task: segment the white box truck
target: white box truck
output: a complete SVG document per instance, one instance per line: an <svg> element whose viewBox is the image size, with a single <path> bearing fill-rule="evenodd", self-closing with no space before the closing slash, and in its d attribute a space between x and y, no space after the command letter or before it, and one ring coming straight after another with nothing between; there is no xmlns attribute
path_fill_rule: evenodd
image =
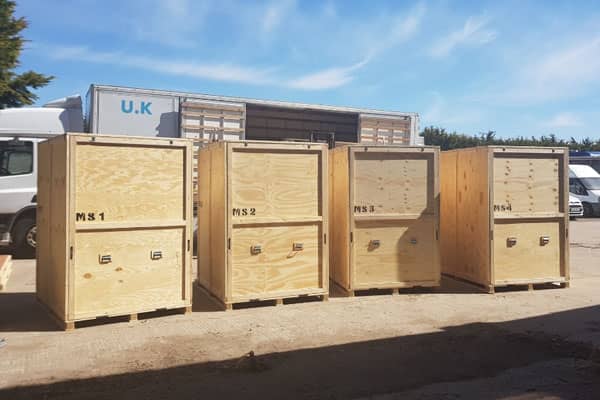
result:
<svg viewBox="0 0 600 400"><path fill-rule="evenodd" d="M79 95L61 99L39 107L0 110L0 246L13 246L15 255L30 256L35 255L37 144L51 136L68 132L85 132L96 134L192 138L199 145L216 140L284 140L413 145L424 144L418 134L419 117L417 113L408 113L244 98L91 84L84 109Z"/></svg>

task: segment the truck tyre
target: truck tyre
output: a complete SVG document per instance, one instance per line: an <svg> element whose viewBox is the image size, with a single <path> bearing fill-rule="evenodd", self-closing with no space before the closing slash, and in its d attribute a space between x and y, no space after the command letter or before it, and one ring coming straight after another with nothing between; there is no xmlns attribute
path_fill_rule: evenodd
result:
<svg viewBox="0 0 600 400"><path fill-rule="evenodd" d="M583 216L587 218L593 217L594 215L594 211L592 205L588 203L583 203Z"/></svg>
<svg viewBox="0 0 600 400"><path fill-rule="evenodd" d="M36 254L36 224L34 219L28 218L21 219L15 224L13 240L14 246L14 256L20 258L35 258Z"/></svg>

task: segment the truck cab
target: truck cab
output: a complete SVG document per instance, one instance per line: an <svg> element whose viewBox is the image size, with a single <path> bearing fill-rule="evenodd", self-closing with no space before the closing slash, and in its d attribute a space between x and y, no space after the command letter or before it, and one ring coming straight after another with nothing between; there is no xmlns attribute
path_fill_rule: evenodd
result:
<svg viewBox="0 0 600 400"><path fill-rule="evenodd" d="M20 257L35 257L36 236L37 160L38 144L50 137L72 131L83 131L83 117L80 96L74 96L51 102L43 107L35 107L0 110L0 247L10 247L14 255Z"/></svg>
<svg viewBox="0 0 600 400"><path fill-rule="evenodd" d="M569 192L575 197L579 199L582 203L585 217L600 216L600 175L595 169L588 165L581 165L569 164Z"/></svg>

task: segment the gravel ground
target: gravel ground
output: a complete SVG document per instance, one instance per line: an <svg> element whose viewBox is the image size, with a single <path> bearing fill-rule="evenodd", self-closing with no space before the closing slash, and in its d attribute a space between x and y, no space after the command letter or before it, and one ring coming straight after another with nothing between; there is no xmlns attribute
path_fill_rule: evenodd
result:
<svg viewBox="0 0 600 400"><path fill-rule="evenodd" d="M67 333L58 331L35 301L35 261L16 260L7 292L0 294L0 338L6 338L6 346L0 348L0 399L76 399L241 397L254 398L509 399L600 399L600 220L586 219L571 223L572 288L482 294L461 283L445 279L442 289L430 293L347 298L331 296L330 301L244 309L226 313L216 310L210 300L197 293L192 316L179 315L86 327Z"/></svg>

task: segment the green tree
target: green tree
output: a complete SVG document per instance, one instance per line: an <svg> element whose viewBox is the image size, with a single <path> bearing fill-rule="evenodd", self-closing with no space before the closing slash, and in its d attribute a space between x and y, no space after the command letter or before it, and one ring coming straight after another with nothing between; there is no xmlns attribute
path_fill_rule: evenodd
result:
<svg viewBox="0 0 600 400"><path fill-rule="evenodd" d="M47 85L53 78L52 76L43 75L32 71L27 71L19 74L14 70L20 66L19 60L18 60L25 41L20 32L27 27L28 23L23 17L17 18L14 16L15 8L15 2L11 0L0 0L0 109L11 107L18 107L32 104L37 99L37 95L30 91Z"/></svg>
<svg viewBox="0 0 600 400"><path fill-rule="evenodd" d="M495 131L482 132L478 135L471 136L454 132L450 133L443 128L430 126L425 128L421 133L424 138L425 144L439 146L442 150L446 150L484 145L530 146L562 146L569 147L571 150L600 151L600 140L593 140L587 137L579 141L572 137L568 140L558 139L554 133L546 136L526 138L522 136L511 138L500 138L496 137Z"/></svg>

